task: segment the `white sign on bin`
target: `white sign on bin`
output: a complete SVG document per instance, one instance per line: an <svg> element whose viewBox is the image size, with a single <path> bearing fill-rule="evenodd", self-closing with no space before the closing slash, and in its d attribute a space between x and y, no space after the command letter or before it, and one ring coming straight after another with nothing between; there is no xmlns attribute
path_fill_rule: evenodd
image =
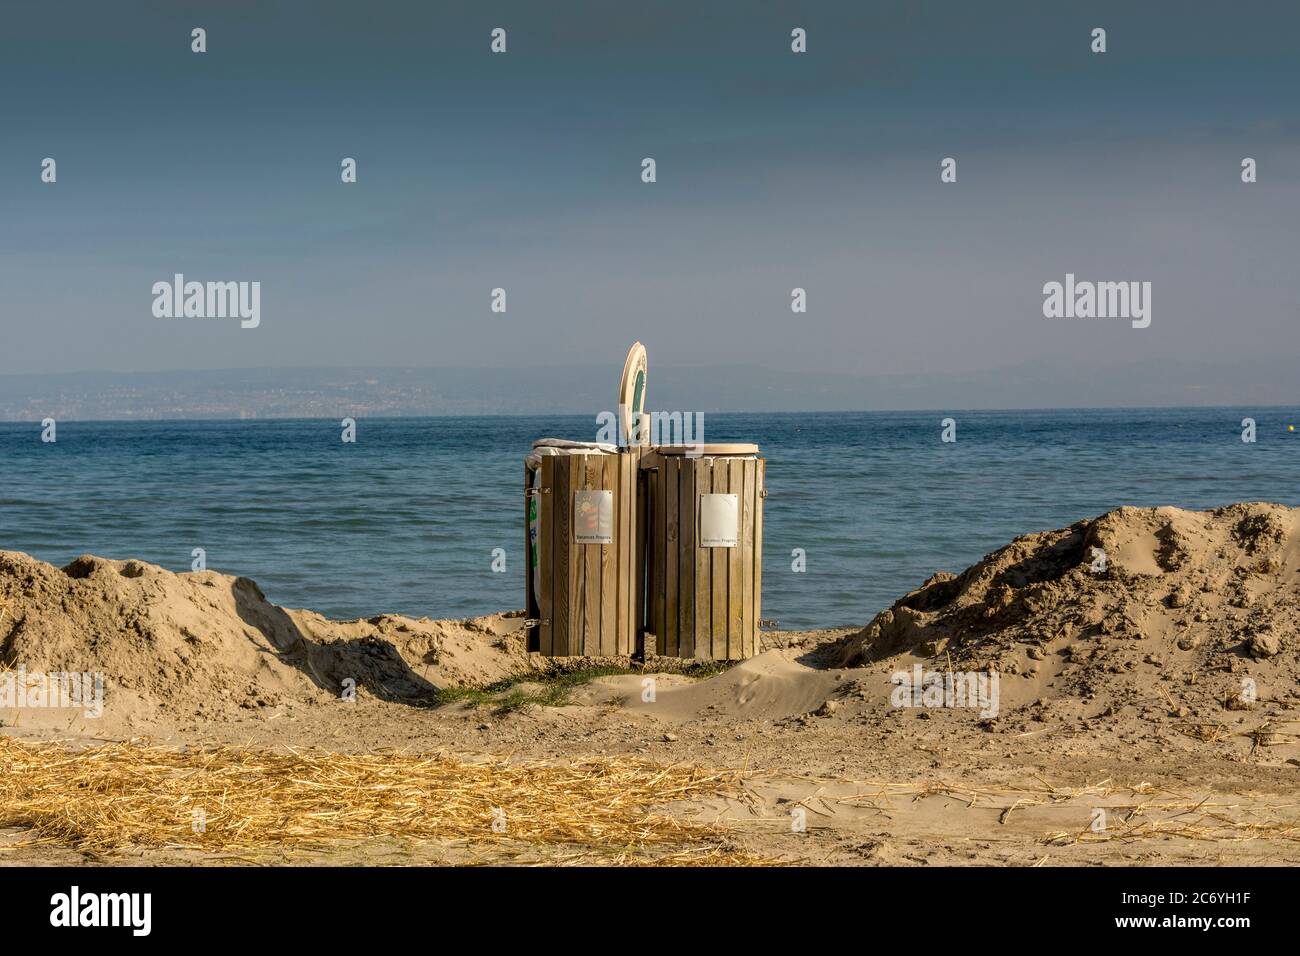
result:
<svg viewBox="0 0 1300 956"><path fill-rule="evenodd" d="M605 545L612 544L613 528L613 490L580 490L574 492L573 525L574 541L578 544L588 544Z"/></svg>
<svg viewBox="0 0 1300 956"><path fill-rule="evenodd" d="M700 498L700 539L699 546L703 548L722 547L733 547L737 546L738 528L738 496L734 494L702 494Z"/></svg>

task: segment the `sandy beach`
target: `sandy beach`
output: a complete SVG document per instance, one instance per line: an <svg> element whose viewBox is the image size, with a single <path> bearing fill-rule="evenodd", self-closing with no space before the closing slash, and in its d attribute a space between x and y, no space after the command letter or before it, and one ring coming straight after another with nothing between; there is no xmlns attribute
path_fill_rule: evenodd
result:
<svg viewBox="0 0 1300 956"><path fill-rule="evenodd" d="M458 621L382 615L348 622L270 604L254 582L209 571L178 574L141 562L84 557L61 569L16 552L0 552L0 663L11 688L59 672L103 675L102 711L0 702L0 863L725 862L897 865L1293 864L1300 861L1300 510L1245 503L1208 512L1125 508L1054 531L1026 534L960 573L940 572L871 621L814 631L766 631L761 654L741 663L546 659L525 651L519 611ZM463 797L454 818L415 826L436 810L452 789ZM224 803L203 777L229 773Z"/></svg>

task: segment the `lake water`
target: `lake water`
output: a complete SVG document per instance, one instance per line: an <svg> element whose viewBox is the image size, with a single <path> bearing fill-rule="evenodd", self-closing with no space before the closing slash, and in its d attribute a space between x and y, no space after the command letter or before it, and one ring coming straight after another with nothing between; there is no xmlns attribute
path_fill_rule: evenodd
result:
<svg viewBox="0 0 1300 956"><path fill-rule="evenodd" d="M273 602L345 618L394 612L417 616L458 617L523 607L522 459L536 437L594 438L595 419L574 417L444 417L359 420L356 444L343 444L338 420L58 423L57 443L42 443L37 424L0 424L0 549L19 550L62 566L82 553L143 559L177 571L190 569L192 548L205 548L209 568L254 578ZM938 569L958 571L1019 534L1062 526L1122 505L1204 508L1248 499L1300 505L1300 408L1195 409L909 413L714 414L705 416L706 441L757 441L767 459L763 613L786 627L859 625ZM940 442L941 420L949 413L957 420L956 443ZM1258 422L1258 442L1241 442L1241 419L1249 415ZM507 550L507 573L492 572L492 550ZM806 552L806 573L792 572L792 549Z"/></svg>

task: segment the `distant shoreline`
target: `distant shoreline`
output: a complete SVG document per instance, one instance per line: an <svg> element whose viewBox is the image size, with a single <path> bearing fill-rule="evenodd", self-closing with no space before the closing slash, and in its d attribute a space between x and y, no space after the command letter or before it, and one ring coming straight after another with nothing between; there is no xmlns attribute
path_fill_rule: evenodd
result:
<svg viewBox="0 0 1300 956"><path fill-rule="evenodd" d="M606 365L515 368L287 368L136 372L29 373L0 375L0 421L29 422L51 417L61 421L201 420L456 417L541 417L606 412L617 402L617 378ZM1258 409L1292 407L1296 400L1294 361L1280 356L1250 362L1248 370L1235 363L1151 365L1131 363L1099 367L1062 359L962 373L941 370L863 374L783 370L753 365L693 367L649 366L646 407L718 414L741 413L789 414L866 412L1077 411L1109 409L1231 408Z"/></svg>
<svg viewBox="0 0 1300 956"><path fill-rule="evenodd" d="M958 415L991 415L1081 413L1165 413L1183 410L1198 412L1221 411L1228 413L1246 413L1279 410L1300 410L1300 403L1208 405L1089 406L1027 407L1006 408L948 407L903 409L721 410L705 410L706 415L732 419L759 415L817 417L872 415L901 416L945 414ZM294 414L247 415L243 417L216 415L209 416L76 418L53 416L62 424L173 424L212 425L254 423L337 422L342 415L365 421L415 421L435 419L529 420L540 421L581 418L595 421L596 411L510 412L377 413L372 414L341 408L337 414L298 415ZM0 416L0 425L39 426L41 418L15 418Z"/></svg>

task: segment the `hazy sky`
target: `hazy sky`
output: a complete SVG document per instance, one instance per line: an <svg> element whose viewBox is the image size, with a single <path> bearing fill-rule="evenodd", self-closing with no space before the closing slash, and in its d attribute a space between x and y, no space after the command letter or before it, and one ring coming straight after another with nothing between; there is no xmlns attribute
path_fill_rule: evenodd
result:
<svg viewBox="0 0 1300 956"><path fill-rule="evenodd" d="M0 41L0 373L326 365L489 366L618 364L633 338L648 344L651 366L755 363L790 371L965 373L1043 359L1095 364L1300 358L1300 6L1293 1L1216 3L874 2L721 3L112 2L5 3ZM261 281L262 325L153 317L151 285L179 271L191 279ZM1125 321L1044 319L1042 285L1065 277L1152 282L1152 326L1136 331ZM791 287L808 289L809 313L790 313ZM489 31L508 30L508 54L489 53ZM340 183L342 157L357 158L359 183ZM790 53L790 29L808 30L808 54ZM508 313L489 312L492 287L507 288ZM1259 183L1240 182L1242 157L1259 161ZM189 51L193 26L208 29L208 53ZM1090 30L1107 28L1108 53L1090 53ZM958 182L940 183L940 160L957 158ZM40 183L40 161L57 159L58 183ZM644 156L657 159L658 183L639 181Z"/></svg>

